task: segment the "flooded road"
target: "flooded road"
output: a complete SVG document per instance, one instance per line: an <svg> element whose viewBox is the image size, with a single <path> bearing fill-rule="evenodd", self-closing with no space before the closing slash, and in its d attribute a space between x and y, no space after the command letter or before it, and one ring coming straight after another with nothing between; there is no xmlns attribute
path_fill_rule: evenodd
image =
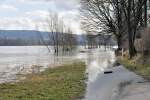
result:
<svg viewBox="0 0 150 100"><path fill-rule="evenodd" d="M122 66L114 67L112 66L116 59L115 58L114 52L110 50L111 51L105 51L107 52L100 50L93 50L87 55L88 57L86 58L88 58L86 62L87 62L87 70L88 76L87 87L85 97L83 100L120 100L120 95L122 91L121 89L126 85L130 83L135 82L142 81L142 78L141 78L133 73L127 70ZM105 71L113 71L113 73L108 74L104 74Z"/></svg>

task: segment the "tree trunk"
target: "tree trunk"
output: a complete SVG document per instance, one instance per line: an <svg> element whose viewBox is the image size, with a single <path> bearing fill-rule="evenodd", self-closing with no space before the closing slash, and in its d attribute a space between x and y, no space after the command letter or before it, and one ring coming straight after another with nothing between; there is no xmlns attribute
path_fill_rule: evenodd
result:
<svg viewBox="0 0 150 100"><path fill-rule="evenodd" d="M131 44L129 48L130 59L135 56L137 52L134 45Z"/></svg>
<svg viewBox="0 0 150 100"><path fill-rule="evenodd" d="M136 55L136 50L134 44L134 38L133 40L134 33L131 23L131 13L132 5L131 7L132 1L130 0L128 0L128 4L127 13L127 18L128 32L128 37L129 47L129 51L130 59Z"/></svg>
<svg viewBox="0 0 150 100"><path fill-rule="evenodd" d="M131 31L128 31L128 35L129 47L129 52L130 58L134 57L135 56L137 52L134 45L134 41L132 37L133 33L132 32L134 31L130 30L130 28L128 29Z"/></svg>
<svg viewBox="0 0 150 100"><path fill-rule="evenodd" d="M144 5L144 26L147 27L147 18L148 20L147 15L147 0L146 1Z"/></svg>
<svg viewBox="0 0 150 100"><path fill-rule="evenodd" d="M118 47L117 51L120 51L122 49L122 45L121 41L122 43L121 36L117 36L117 43Z"/></svg>

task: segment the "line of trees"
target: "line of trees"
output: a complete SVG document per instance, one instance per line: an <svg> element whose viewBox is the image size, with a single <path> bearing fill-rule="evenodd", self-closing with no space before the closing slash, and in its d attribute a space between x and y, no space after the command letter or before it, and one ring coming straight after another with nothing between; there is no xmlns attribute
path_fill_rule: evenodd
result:
<svg viewBox="0 0 150 100"><path fill-rule="evenodd" d="M111 34L115 36L118 44L118 50L121 50L122 46L122 38L126 38L128 39L129 47L129 52L130 58L131 58L136 55L136 50L134 44L137 32L141 29L147 27L148 19L148 8L150 4L150 0L81 0L81 7L82 23L82 27L86 32L90 34L94 33L103 34Z"/></svg>

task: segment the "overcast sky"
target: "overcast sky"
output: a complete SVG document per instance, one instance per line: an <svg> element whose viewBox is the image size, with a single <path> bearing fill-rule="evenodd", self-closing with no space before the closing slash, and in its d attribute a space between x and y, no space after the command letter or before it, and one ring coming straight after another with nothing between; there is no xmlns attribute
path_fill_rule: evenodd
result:
<svg viewBox="0 0 150 100"><path fill-rule="evenodd" d="M58 13L65 21L67 25L71 26L74 31L74 33L79 34L81 34L82 33L80 29L79 10L78 12L79 4L79 0L0 0L0 29L11 30L35 30L37 25L38 26L40 27L40 30L46 30L46 28L44 24L46 21L48 14L49 16L49 11Z"/></svg>

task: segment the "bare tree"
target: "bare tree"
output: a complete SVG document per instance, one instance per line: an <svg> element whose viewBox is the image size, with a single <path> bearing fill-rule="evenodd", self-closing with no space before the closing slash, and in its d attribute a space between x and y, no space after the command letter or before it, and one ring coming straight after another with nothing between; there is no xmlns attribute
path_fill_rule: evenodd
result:
<svg viewBox="0 0 150 100"><path fill-rule="evenodd" d="M137 30L141 27L146 27L147 25L147 5L148 0L82 0L81 2L82 8L81 12L83 17L83 22L82 24L85 30L89 32L93 31L93 30L98 33L105 33L105 32L113 34L116 38L118 43L118 47L121 48L121 38L127 35L129 44L129 50L130 58L131 58L136 54L136 50L134 46L134 42L136 37ZM140 24L141 20L145 20L141 23L144 23L144 25ZM88 27L88 31L87 28L84 27Z"/></svg>
<svg viewBox="0 0 150 100"><path fill-rule="evenodd" d="M82 23L83 29L88 32L100 34L104 34L103 33L107 35L106 33L115 35L116 37L119 49L121 48L121 36L122 36L121 32L122 24L121 25L122 21L121 19L122 17L121 11L122 11L118 4L117 0L113 2L109 0L83 0L81 1L82 9L81 7L82 20L83 18ZM87 29L88 27L88 31ZM114 12L115 11L117 12Z"/></svg>
<svg viewBox="0 0 150 100"><path fill-rule="evenodd" d="M52 40L54 48L54 53L57 53L58 55L59 45L59 34L58 36L59 28L59 19L57 14L55 13L51 13L49 16L48 21L47 19L48 23L47 21L49 28L49 39Z"/></svg>

